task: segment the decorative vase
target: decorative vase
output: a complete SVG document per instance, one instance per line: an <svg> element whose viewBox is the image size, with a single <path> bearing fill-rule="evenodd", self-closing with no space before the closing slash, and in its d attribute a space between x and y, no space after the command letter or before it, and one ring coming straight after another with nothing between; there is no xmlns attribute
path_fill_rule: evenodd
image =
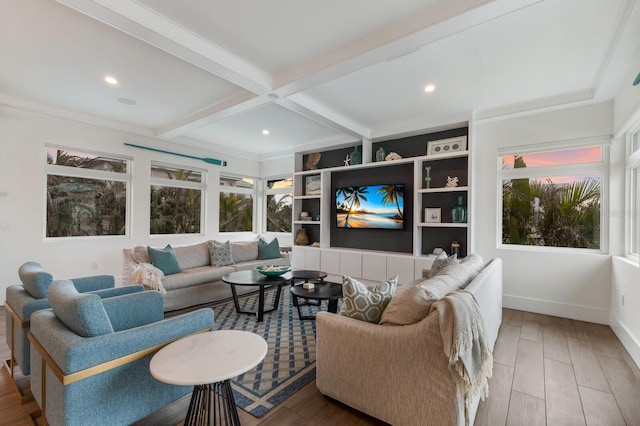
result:
<svg viewBox="0 0 640 426"><path fill-rule="evenodd" d="M455 254L458 259L460 258L461 254L461 250L460 243L457 241L452 241L451 246L451 255L453 255Z"/></svg>
<svg viewBox="0 0 640 426"><path fill-rule="evenodd" d="M431 168L430 166L426 166L425 169L425 189L429 189L430 187L431 178L430 173Z"/></svg>
<svg viewBox="0 0 640 426"><path fill-rule="evenodd" d="M351 166L352 165L360 164L362 163L362 159L360 151L360 146L355 146L354 151L350 154L349 158Z"/></svg>
<svg viewBox="0 0 640 426"><path fill-rule="evenodd" d="M453 223L467 223L467 209L464 204L464 200L463 196L458 196L458 204L452 209L451 214Z"/></svg>
<svg viewBox="0 0 640 426"><path fill-rule="evenodd" d="M383 147L380 147L376 152L376 162L384 161L385 159L386 153Z"/></svg>
<svg viewBox="0 0 640 426"><path fill-rule="evenodd" d="M298 245L308 245L309 243L309 239L307 235L306 230L305 228L302 228L297 231L295 240L295 244Z"/></svg>

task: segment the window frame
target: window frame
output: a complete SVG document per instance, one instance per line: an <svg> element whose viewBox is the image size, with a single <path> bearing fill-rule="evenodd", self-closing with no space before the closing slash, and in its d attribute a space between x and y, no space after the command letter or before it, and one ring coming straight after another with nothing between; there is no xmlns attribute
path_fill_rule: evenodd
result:
<svg viewBox="0 0 640 426"><path fill-rule="evenodd" d="M222 231L220 228L220 205L218 204L218 224L217 225L219 234L230 235L236 234L243 235L250 234L248 233L258 234L259 232L257 224L258 199L258 187L261 180L255 177L245 175L241 175L229 173L220 173L218 180L218 203L219 203L219 197L221 193L226 193L247 194L252 195L252 229L248 231ZM237 180L250 179L253 181L253 188L244 188L235 186L223 185L220 182L224 179L239 179Z"/></svg>
<svg viewBox="0 0 640 426"><path fill-rule="evenodd" d="M638 146L634 153L634 137L636 143L640 145L640 121L637 122L626 134L625 178L625 257L636 264L640 263L640 212L635 209L636 205L640 204L640 146ZM634 253L634 244L637 250ZM638 175L634 180L634 174Z"/></svg>
<svg viewBox="0 0 640 426"><path fill-rule="evenodd" d="M286 175L282 175L264 178L261 181L260 186L262 189L261 197L263 209L262 207L261 221L262 233L266 233L273 234L277 236L282 235L290 235L293 231L293 175L290 174ZM268 214L267 207L267 197L270 195L278 195L280 194L289 194L291 197L292 212L291 223L291 230L287 232L283 232L267 231L267 215ZM269 181L280 180L287 180L287 179L291 180L291 187L287 188L269 189L267 187Z"/></svg>
<svg viewBox="0 0 640 426"><path fill-rule="evenodd" d="M103 152L90 149L78 148L54 144L45 144L44 148L45 154L44 195L45 193L43 209L44 210L43 233L45 242L94 239L95 238L129 238L131 234L132 213L131 210L132 204L133 158L129 156ZM49 176L56 176L98 180L123 182L125 185L125 234L117 235L62 236L56 237L47 236L47 222L48 218L47 209L48 185ZM47 161L47 153L49 149L52 149L98 156L102 156L123 161L126 163L126 172L122 173L78 167L63 166L55 164L49 164Z"/></svg>
<svg viewBox="0 0 640 426"><path fill-rule="evenodd" d="M206 235L206 224L207 188L206 184L207 180L207 169L173 163L170 163L151 160L149 166L149 187L148 200L150 201L152 186L163 186L184 189L195 189L201 191L200 204L200 231L196 233L164 234L157 234L151 233L151 223L150 210L148 211L149 217L149 225L147 231L151 239L152 238L171 236L202 236ZM152 171L154 167L164 167L175 170L182 169L200 173L200 182L186 181L152 176Z"/></svg>
<svg viewBox="0 0 640 426"><path fill-rule="evenodd" d="M506 147L498 149L497 155L496 218L496 245L497 249L565 253L588 253L609 254L609 226L607 210L609 205L609 149L611 142L611 135L594 137ZM600 249L569 247L541 246L515 244L503 244L502 239L503 202L502 189L503 180L556 176L564 176L578 174L592 174L597 173L601 174L600 190ZM515 169L502 169L502 156L520 155L589 147L601 146L601 160L597 162Z"/></svg>

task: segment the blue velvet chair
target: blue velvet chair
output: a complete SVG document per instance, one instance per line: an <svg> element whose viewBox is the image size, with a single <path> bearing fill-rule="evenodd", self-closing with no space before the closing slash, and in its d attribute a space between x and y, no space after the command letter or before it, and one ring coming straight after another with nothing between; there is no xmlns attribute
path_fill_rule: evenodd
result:
<svg viewBox="0 0 640 426"><path fill-rule="evenodd" d="M70 280L54 281L49 290L51 309L35 312L32 316L29 337L31 344L31 389L45 419L50 425L82 426L91 424L108 425L127 425L144 417L191 392L193 387L165 384L153 378L149 370L150 359L158 350L173 341L194 333L213 330L213 310L205 308L164 320L163 297L158 291L147 291L103 299L94 294L78 292Z"/></svg>
<svg viewBox="0 0 640 426"><path fill-rule="evenodd" d="M22 285L9 286L6 291L5 312L6 340L11 352L11 357L7 362L15 384L15 363L19 366L23 375L28 376L30 372L30 351L27 337L29 329L31 315L36 311L49 308L48 291L53 279L51 274L43 270L41 265L36 262L26 262L19 268L18 272ZM144 290L142 286L136 286L114 287L114 277L110 275L97 275L93 276L71 279L75 287L79 292L94 292L101 297L108 297L136 292L140 292ZM16 385L24 402L29 399L29 395L25 395Z"/></svg>

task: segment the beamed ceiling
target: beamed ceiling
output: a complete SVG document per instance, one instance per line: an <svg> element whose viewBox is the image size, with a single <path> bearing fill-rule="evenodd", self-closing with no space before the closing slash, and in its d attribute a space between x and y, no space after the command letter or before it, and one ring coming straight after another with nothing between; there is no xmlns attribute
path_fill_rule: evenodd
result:
<svg viewBox="0 0 640 426"><path fill-rule="evenodd" d="M465 122L573 102L611 100L626 82L619 80L640 57L640 7L635 0L239 0L6 0L0 2L0 104L75 119L216 152L227 151L258 159L343 144L366 138L374 140L448 127ZM119 83L112 87L103 81L106 74L116 77ZM430 94L423 89L430 83L436 87Z"/></svg>

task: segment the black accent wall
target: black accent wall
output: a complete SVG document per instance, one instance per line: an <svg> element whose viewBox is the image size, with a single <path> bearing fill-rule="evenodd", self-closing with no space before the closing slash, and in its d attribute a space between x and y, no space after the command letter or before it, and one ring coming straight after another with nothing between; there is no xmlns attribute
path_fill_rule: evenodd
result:
<svg viewBox="0 0 640 426"><path fill-rule="evenodd" d="M414 223L413 210L414 192L413 163L341 171L331 173L331 191L329 199L331 210L331 246L336 247L409 253L413 253L413 227ZM367 229L337 228L336 223L335 192L338 187L393 184L404 183L404 230Z"/></svg>

